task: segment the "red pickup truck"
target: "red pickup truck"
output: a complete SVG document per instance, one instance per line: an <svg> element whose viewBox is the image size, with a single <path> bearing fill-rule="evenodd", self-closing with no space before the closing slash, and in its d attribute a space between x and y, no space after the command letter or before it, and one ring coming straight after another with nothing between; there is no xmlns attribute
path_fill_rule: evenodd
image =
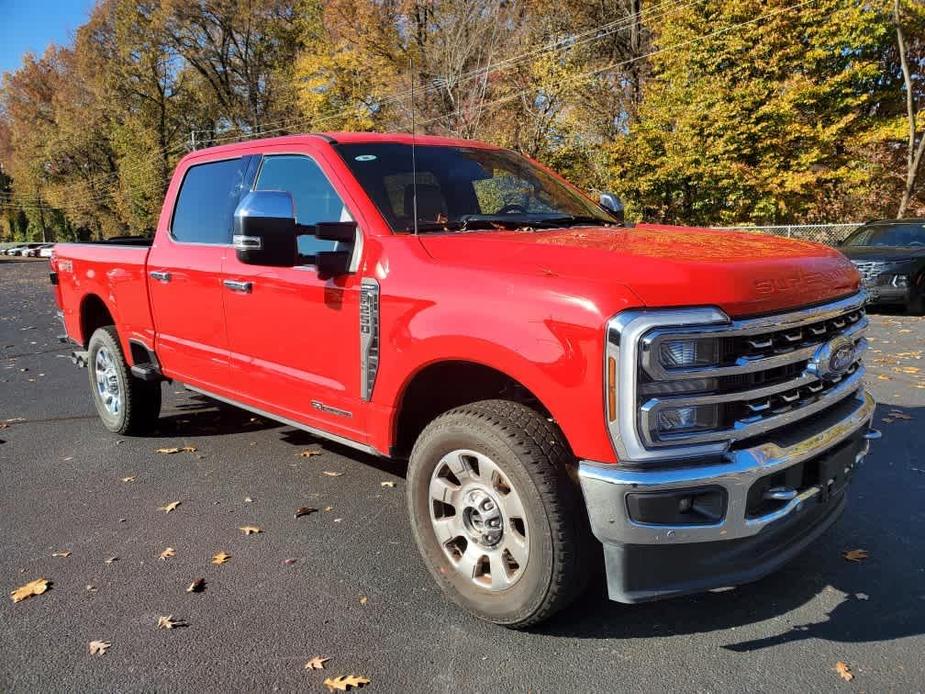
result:
<svg viewBox="0 0 925 694"><path fill-rule="evenodd" d="M833 523L845 506L845 485L868 449L874 402L862 384L866 301L855 269L839 252L821 245L754 234L644 224L627 226L614 196L593 200L545 167L510 151L482 143L431 137L336 133L292 136L212 148L188 154L176 168L153 240L57 245L51 263L58 304L78 362L88 367L93 398L105 427L121 434L155 427L165 380L365 452L408 461L407 500L414 535L429 572L454 601L484 619L516 628L536 624L568 603L604 563L610 598L627 604L735 585L761 577L786 562Z"/></svg>

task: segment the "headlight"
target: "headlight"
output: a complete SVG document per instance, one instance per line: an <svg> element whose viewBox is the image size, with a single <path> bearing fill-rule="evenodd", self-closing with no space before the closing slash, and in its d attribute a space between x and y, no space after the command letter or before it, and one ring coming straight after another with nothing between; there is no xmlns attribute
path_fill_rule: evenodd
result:
<svg viewBox="0 0 925 694"><path fill-rule="evenodd" d="M659 351L659 360L662 366L667 369L696 367L713 365L717 363L718 353L718 341L714 339L673 339L662 342Z"/></svg>
<svg viewBox="0 0 925 694"><path fill-rule="evenodd" d="M892 277L890 284L894 287L900 288L908 286L908 276L903 274L897 274Z"/></svg>
<svg viewBox="0 0 925 694"><path fill-rule="evenodd" d="M716 428L718 423L718 407L714 405L697 405L699 406L671 407L666 407L658 410L656 420L656 434L679 434L707 430Z"/></svg>

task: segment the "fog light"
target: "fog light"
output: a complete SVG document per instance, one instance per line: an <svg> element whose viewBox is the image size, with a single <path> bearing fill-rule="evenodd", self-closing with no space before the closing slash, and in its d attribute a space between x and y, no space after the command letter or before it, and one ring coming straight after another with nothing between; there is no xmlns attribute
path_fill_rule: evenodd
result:
<svg viewBox="0 0 925 694"><path fill-rule="evenodd" d="M660 409L657 415L657 429L659 433L678 433L703 430L716 428L718 420L718 409L716 405L706 405L702 406L672 407Z"/></svg>
<svg viewBox="0 0 925 694"><path fill-rule="evenodd" d="M659 352L659 360L664 368L679 368L703 366L708 366L716 363L717 359L718 345L717 341L712 339L692 339L688 340L669 340L662 343Z"/></svg>
<svg viewBox="0 0 925 694"><path fill-rule="evenodd" d="M903 288L908 286L908 279L909 279L907 275L898 274L893 276L891 282L892 287Z"/></svg>

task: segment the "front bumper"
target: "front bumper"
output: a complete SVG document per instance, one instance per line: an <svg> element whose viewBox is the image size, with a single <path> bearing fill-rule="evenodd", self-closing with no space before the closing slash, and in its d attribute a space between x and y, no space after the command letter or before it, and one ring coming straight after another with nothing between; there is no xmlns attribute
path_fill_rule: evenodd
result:
<svg viewBox="0 0 925 694"><path fill-rule="evenodd" d="M868 393L861 391L846 402L803 426L798 435L772 437L752 447L728 452L721 460L698 465L652 469L628 469L624 466L581 461L579 474L593 533L603 543L610 598L620 602L633 603L734 585L758 579L785 563L833 523L845 506L844 486L868 451L870 435L868 431L876 403ZM668 524L636 521L628 499L648 495L682 495L684 490L719 490L724 504L714 520Z"/></svg>

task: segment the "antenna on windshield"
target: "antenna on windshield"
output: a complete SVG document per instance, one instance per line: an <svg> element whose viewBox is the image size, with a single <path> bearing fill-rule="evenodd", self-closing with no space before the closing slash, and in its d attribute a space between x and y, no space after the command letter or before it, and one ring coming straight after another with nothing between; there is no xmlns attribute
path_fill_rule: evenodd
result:
<svg viewBox="0 0 925 694"><path fill-rule="evenodd" d="M411 105L411 149L412 171L412 190L413 232L415 236L418 235L418 212L417 189L416 162L415 133L416 128L415 117L415 99L414 90L415 78L413 54L409 53L409 59L411 83L410 93Z"/></svg>

